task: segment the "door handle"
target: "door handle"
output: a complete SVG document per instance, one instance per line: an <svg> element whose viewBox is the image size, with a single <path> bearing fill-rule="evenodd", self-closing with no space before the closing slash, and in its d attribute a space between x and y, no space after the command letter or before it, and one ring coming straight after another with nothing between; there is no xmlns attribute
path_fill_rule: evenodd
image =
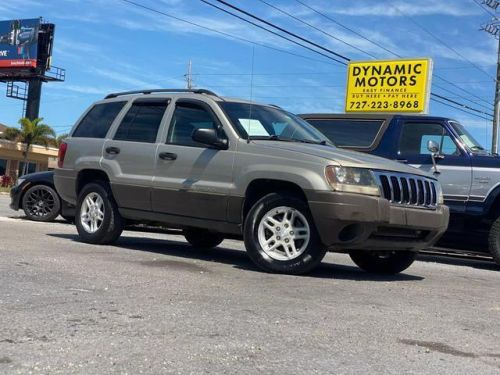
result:
<svg viewBox="0 0 500 375"><path fill-rule="evenodd" d="M120 153L120 148L116 147L108 147L105 149L106 153L115 155Z"/></svg>
<svg viewBox="0 0 500 375"><path fill-rule="evenodd" d="M163 152L159 154L159 158L163 160L176 160L177 158L177 154L173 153L165 152Z"/></svg>

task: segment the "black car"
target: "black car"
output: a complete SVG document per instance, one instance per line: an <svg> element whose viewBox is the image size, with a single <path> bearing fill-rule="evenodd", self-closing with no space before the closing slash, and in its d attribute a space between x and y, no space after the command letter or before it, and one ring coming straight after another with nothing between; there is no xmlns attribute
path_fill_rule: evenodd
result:
<svg viewBox="0 0 500 375"><path fill-rule="evenodd" d="M46 222L52 221L60 215L67 221L73 221L74 215L74 208L62 200L55 188L53 180L54 173L51 171L28 174L20 177L10 192L11 200L10 208L14 210L23 209L27 218L31 220Z"/></svg>

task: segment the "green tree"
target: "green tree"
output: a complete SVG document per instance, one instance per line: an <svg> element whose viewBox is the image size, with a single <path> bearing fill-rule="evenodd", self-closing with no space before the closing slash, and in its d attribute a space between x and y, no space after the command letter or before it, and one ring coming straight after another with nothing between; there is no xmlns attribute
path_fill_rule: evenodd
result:
<svg viewBox="0 0 500 375"><path fill-rule="evenodd" d="M67 137L68 139L69 134L66 133L58 135L53 141L52 144L53 146L58 148L61 144L61 142L62 144Z"/></svg>
<svg viewBox="0 0 500 375"><path fill-rule="evenodd" d="M35 144L43 145L47 147L54 143L56 134L52 128L46 124L42 123L43 118L37 118L33 120L26 118L22 118L19 120L20 128L11 127L6 129L5 134L7 139L19 142L24 144L24 150L23 154L24 158L24 167L21 175L27 174L28 166L28 155L32 145Z"/></svg>

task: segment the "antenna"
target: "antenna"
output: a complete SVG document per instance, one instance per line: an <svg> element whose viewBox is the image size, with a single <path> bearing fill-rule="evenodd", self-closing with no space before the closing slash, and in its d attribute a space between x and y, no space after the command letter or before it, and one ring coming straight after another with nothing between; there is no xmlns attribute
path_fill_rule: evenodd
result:
<svg viewBox="0 0 500 375"><path fill-rule="evenodd" d="M250 137L251 121L253 105L253 90L254 70L255 50L255 46L253 46L252 49L252 58L251 71L250 92L250 100L249 117L248 122L247 139L247 143L251 142L250 141Z"/></svg>

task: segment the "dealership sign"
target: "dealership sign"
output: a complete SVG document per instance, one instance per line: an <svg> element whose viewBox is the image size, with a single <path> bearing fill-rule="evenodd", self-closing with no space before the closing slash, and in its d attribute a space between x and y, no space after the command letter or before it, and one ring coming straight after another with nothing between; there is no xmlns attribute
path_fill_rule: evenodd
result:
<svg viewBox="0 0 500 375"><path fill-rule="evenodd" d="M40 24L40 19L25 19L21 20L0 21L0 68L34 68L37 64L38 40L38 35Z"/></svg>
<svg viewBox="0 0 500 375"><path fill-rule="evenodd" d="M432 70L432 60L428 58L420 59L380 60L357 62L350 62L348 68L348 73L345 112L387 112L427 113L429 104Z"/></svg>

